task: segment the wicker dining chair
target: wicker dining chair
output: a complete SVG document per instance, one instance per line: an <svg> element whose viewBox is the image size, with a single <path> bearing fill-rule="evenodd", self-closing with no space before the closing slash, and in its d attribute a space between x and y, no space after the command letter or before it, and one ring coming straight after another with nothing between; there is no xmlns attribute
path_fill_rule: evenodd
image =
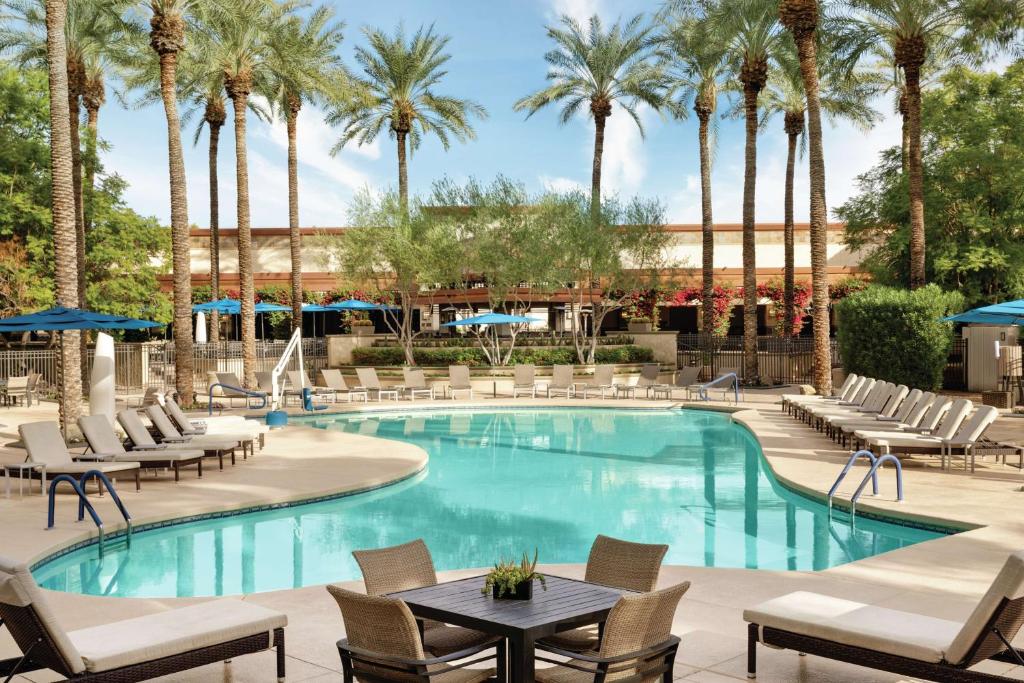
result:
<svg viewBox="0 0 1024 683"><path fill-rule="evenodd" d="M428 548L422 538L407 543L385 548L353 551L353 555L360 567L367 595L380 596L399 591L438 584L435 568ZM430 620L422 620L422 639L424 648L437 656L473 647L493 644L498 638L477 631Z"/></svg>
<svg viewBox="0 0 1024 683"><path fill-rule="evenodd" d="M668 545L635 543L598 534L593 544L588 558L584 579L589 582L643 593L650 592L655 588L663 559L668 549ZM602 625L596 625L565 631L544 639L545 643L557 648L578 652L597 649L600 644Z"/></svg>
<svg viewBox="0 0 1024 683"><path fill-rule="evenodd" d="M504 681L505 643L502 639L465 648L442 656L428 657L424 649L416 620L406 604L399 599L360 594L329 584L326 589L335 599L342 613L347 638L338 641L337 645L341 659L345 683L350 683L354 680L378 682L405 681L442 681L446 683L476 683L488 680L497 674L498 681ZM464 667L495 659L497 666L484 669ZM482 657L473 657L492 648L495 653ZM466 660L452 665L455 660Z"/></svg>
<svg viewBox="0 0 1024 683"><path fill-rule="evenodd" d="M609 612L599 651L579 653L551 646L546 642L539 642L536 647L542 651L571 659L564 661L537 656L535 660L557 665L536 671L535 680L539 683L575 683L613 681L620 680L641 683L652 683L660 680L668 683L672 680L674 660L680 639L671 634L672 622L680 599L690 586L690 582L685 582L657 591L624 595Z"/></svg>

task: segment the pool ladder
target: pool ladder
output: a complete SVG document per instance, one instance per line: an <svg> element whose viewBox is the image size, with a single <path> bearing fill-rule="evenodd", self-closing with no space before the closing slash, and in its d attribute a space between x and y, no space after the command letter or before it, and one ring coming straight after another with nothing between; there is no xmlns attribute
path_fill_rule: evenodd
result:
<svg viewBox="0 0 1024 683"><path fill-rule="evenodd" d="M878 482L878 471L885 462L891 462L895 464L897 492L897 501L901 502L904 498L903 491L902 466L898 458L891 454L885 454L879 457L869 450L856 450L851 456L829 491L827 500L829 512L831 512L834 497L840 485L857 461L862 458L867 458L871 463L870 469L856 489L850 500L851 508L851 520L856 512L856 504L870 479L873 490L872 495L878 495L879 491Z"/></svg>
<svg viewBox="0 0 1024 683"><path fill-rule="evenodd" d="M51 482L49 489L47 530L52 529L54 525L56 492L58 485L62 482L68 482L78 497L79 504L78 515L78 521L82 521L87 510L98 531L98 540L99 556L103 558L105 534L103 522L85 494L86 485L90 479L96 479L99 487L105 488L118 508L126 524L126 545L130 548L133 529L132 518L118 495L112 483L102 471L94 469L86 471L79 480L67 474L56 475Z"/></svg>

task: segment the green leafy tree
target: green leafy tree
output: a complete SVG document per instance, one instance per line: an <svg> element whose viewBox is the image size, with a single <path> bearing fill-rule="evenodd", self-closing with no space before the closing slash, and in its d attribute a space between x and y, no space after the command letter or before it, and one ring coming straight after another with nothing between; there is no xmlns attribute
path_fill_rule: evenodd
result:
<svg viewBox="0 0 1024 683"><path fill-rule="evenodd" d="M938 86L925 94L923 104L923 198L932 209L926 215L925 225L930 254L928 278L942 287L962 292L970 305L977 305L1024 297L1024 211L1019 200L1024 174L1024 64L1015 63L1002 74L977 73L961 67L940 78ZM877 166L858 178L858 193L837 210L837 216L847 224L846 235L850 247L866 251L865 264L877 281L906 287L911 281L910 262L911 237L906 175L902 173L902 149L895 147L884 152Z"/></svg>
<svg viewBox="0 0 1024 683"><path fill-rule="evenodd" d="M426 136L435 135L447 151L452 137L461 142L474 139L476 134L471 124L471 118L486 118L487 113L483 106L471 100L439 94L435 90L447 74L446 65L452 56L444 52L451 38L435 33L433 27L421 28L408 39L401 24L392 35L371 27L362 29L369 46L357 46L355 58L364 75L353 83L359 94L332 108L327 117L328 123L342 128L341 138L331 151L336 154L350 141L360 145L372 143L384 130L396 141L398 168L398 193L401 204L409 211L407 156L418 148Z"/></svg>
<svg viewBox="0 0 1024 683"><path fill-rule="evenodd" d="M625 22L617 21L606 29L599 16L593 14L585 28L571 17L563 15L560 21L561 27L547 26L547 35L555 45L544 57L550 68L546 78L551 84L539 91L517 101L514 106L515 111L526 111L528 116L549 105L561 104L559 123L566 124L586 107L595 124L594 150L592 167L591 212L596 222L599 218L601 207L601 176L606 122L616 104L632 118L643 136L644 130L638 109L641 102L659 110L665 103L665 76L654 55L658 40L653 28L645 24L642 16L638 15Z"/></svg>

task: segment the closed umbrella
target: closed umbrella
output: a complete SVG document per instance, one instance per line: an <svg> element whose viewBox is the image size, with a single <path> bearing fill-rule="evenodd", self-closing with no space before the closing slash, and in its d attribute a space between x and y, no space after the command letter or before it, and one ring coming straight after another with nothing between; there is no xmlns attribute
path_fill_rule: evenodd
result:
<svg viewBox="0 0 1024 683"><path fill-rule="evenodd" d="M208 339L205 313L202 311L196 312L195 327L195 342L201 344L207 343Z"/></svg>

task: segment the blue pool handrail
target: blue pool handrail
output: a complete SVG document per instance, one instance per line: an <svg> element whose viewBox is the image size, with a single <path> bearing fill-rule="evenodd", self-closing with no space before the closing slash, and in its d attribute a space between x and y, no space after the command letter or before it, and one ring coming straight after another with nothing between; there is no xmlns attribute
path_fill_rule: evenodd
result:
<svg viewBox="0 0 1024 683"><path fill-rule="evenodd" d="M866 485L869 478L875 477L878 469L886 462L894 462L896 467L897 502L902 502L904 498L903 491L902 468L900 460L894 454L884 454L876 459L872 465L871 469L851 498L851 515L855 514L856 503Z"/></svg>
<svg viewBox="0 0 1024 683"><path fill-rule="evenodd" d="M94 478L103 485L118 508L126 524L126 544L130 548L133 528L133 524L131 516L124 505L116 491L112 483L104 473L96 469L88 471L82 475L79 481L79 485L84 494L88 481ZM79 507L78 520L83 521L85 508L88 503L84 497L79 498Z"/></svg>
<svg viewBox="0 0 1024 683"><path fill-rule="evenodd" d="M68 482L72 487L80 501L80 511L79 522L83 519L81 512L82 508L88 512L98 530L99 551L102 558L103 551L104 531L103 522L94 508L88 500L78 480L67 474L60 474L53 478L49 487L48 518L47 530L52 529L54 525L56 489L61 482Z"/></svg>
<svg viewBox="0 0 1024 683"><path fill-rule="evenodd" d="M733 387L735 395L735 403L739 404L739 376L734 372L725 373L714 379L698 386L698 395L702 401L709 401L707 393L707 389L727 379L733 379Z"/></svg>
<svg viewBox="0 0 1024 683"><path fill-rule="evenodd" d="M828 507L831 509L833 500L837 490L841 483L845 478L857 460L863 457L869 459L873 468L878 459L872 451L864 449L852 453L848 461L830 489L827 496ZM879 491L878 484L877 473L872 468L873 475L873 494L877 495Z"/></svg>
<svg viewBox="0 0 1024 683"><path fill-rule="evenodd" d="M253 398L257 398L261 400L261 404L254 407L249 405L250 408L258 410L265 408L267 404L267 393L259 391L248 390L240 387L218 382L210 385L208 392L208 414L212 417L214 408L213 396L213 392L216 387L220 387L245 394L248 404L248 399Z"/></svg>

